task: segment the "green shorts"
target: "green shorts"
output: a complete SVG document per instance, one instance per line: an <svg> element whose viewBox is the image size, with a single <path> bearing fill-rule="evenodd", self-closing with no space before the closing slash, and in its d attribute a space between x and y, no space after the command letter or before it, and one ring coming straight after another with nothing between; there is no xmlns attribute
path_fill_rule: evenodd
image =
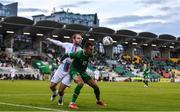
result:
<svg viewBox="0 0 180 112"><path fill-rule="evenodd" d="M93 79L86 73L84 72L79 72L76 70L70 70L70 76L71 76L73 80L77 77L75 76L81 76L81 77L86 84L89 80Z"/></svg>

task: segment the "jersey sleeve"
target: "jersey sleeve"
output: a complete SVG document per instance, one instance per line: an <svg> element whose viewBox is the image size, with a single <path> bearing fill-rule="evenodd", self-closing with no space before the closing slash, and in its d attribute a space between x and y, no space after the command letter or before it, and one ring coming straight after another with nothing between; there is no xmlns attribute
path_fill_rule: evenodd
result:
<svg viewBox="0 0 180 112"><path fill-rule="evenodd" d="M54 43L54 44L62 47L65 48L70 45L69 44L69 43L64 42L66 43L52 39L49 39L50 42Z"/></svg>

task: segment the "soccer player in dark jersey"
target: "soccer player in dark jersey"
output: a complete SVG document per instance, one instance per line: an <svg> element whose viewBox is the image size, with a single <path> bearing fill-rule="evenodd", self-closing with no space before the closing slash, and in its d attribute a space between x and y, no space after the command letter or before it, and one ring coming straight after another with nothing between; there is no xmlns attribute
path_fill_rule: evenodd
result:
<svg viewBox="0 0 180 112"><path fill-rule="evenodd" d="M97 102L96 102L98 105L105 106L106 104L100 100L100 91L98 86L94 80L86 73L86 71L88 64L89 60L92 56L93 50L94 50L94 46L91 42L87 42L85 45L85 46L84 50L79 51L75 53L68 53L64 54L64 55L61 59L62 62L65 58L69 57L75 60L71 63L70 70L70 75L73 79L77 85L74 91L74 92L71 103L70 103L69 107L73 109L78 109L78 107L75 102L76 102L77 99L79 94L80 94L80 90L81 90L85 82L87 84L94 89L94 91L96 98Z"/></svg>

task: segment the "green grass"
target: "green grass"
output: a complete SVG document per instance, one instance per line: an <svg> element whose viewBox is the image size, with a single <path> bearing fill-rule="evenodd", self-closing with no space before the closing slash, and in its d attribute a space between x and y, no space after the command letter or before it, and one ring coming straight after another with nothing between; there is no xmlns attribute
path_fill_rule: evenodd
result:
<svg viewBox="0 0 180 112"><path fill-rule="evenodd" d="M143 87L143 83L113 82L97 82L101 90L101 96L104 101L108 104L106 107L99 107L95 102L95 97L92 89L85 85L82 90L80 95L77 101L79 108L78 110L101 111L135 111L133 110L140 111L142 110L147 111L169 111L167 110L176 111L180 111L180 83L150 83L150 87L146 88ZM50 102L50 98L51 92L49 89L49 81L21 81L19 80L14 82L8 81L4 81L0 80L0 111L48 111L47 107L48 108L68 111L72 110L68 108L68 105L71 100L72 94L75 87L75 84L72 85L72 87L67 89L65 95L65 101L64 106L58 106L57 103L58 97L54 102ZM31 107L41 107L46 109L33 108ZM23 107L25 106L32 106L30 107ZM2 104L7 103L9 104ZM15 104L17 105L10 105Z"/></svg>

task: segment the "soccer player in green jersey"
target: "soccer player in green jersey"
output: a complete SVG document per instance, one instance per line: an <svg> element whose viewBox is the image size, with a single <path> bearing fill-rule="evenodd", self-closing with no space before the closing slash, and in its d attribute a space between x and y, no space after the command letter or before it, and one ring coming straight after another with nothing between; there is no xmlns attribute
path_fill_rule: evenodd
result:
<svg viewBox="0 0 180 112"><path fill-rule="evenodd" d="M144 86L144 87L148 87L148 81L150 69L150 64L146 64L144 67L144 71L143 75L144 77L144 81L143 81L145 85Z"/></svg>
<svg viewBox="0 0 180 112"><path fill-rule="evenodd" d="M94 50L94 46L91 42L87 42L85 45L85 46L84 50L79 51L75 53L66 53L61 59L61 63L65 58L69 57L75 60L71 63L70 70L70 74L74 81L77 85L74 91L74 93L72 97L72 100L69 106L70 108L74 109L78 109L78 107L75 102L76 102L77 99L79 94L80 94L80 90L81 90L85 82L87 84L94 89L95 97L96 95L97 104L103 106L107 105L106 104L100 100L100 91L98 86L94 80L86 73L86 71L88 64L89 60L92 56L92 54Z"/></svg>

